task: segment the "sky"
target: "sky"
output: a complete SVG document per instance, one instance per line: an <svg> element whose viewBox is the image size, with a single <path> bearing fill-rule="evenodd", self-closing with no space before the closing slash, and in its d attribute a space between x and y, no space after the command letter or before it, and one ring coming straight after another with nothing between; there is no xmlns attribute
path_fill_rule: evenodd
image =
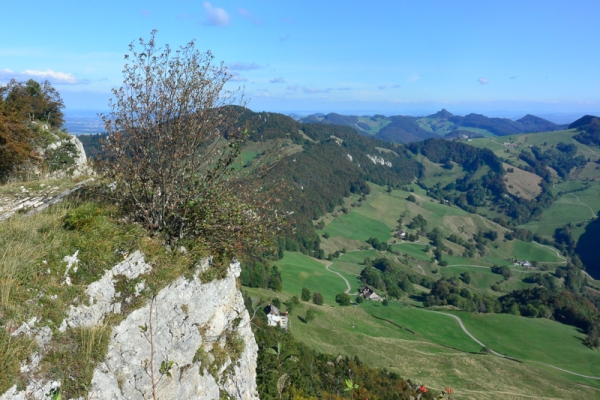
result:
<svg viewBox="0 0 600 400"><path fill-rule="evenodd" d="M345 114L425 115L445 108L456 114L479 113L517 118L528 113L555 116L600 113L600 36L597 31L600 1L526 1L465 1L289 0L135 1L3 0L0 28L0 85L10 80L47 79L61 92L68 113L107 110L111 88L122 86L122 70L129 43L141 37L146 38L157 28L157 42L177 47L195 39L197 47L203 51L210 50L217 60L224 62L232 76L226 87L243 89L252 110L302 114L338 112Z"/></svg>

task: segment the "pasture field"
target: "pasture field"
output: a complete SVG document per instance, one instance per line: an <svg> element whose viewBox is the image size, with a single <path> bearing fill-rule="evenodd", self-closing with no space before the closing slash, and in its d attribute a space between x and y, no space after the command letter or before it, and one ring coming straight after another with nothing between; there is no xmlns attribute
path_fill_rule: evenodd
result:
<svg viewBox="0 0 600 400"><path fill-rule="evenodd" d="M577 240L584 231L586 222L600 211L600 184L595 182L590 182L586 189L584 185L582 181L568 181L566 182L554 185L556 189L562 191L569 191L584 188L584 190L564 194L559 198L547 209L543 212L540 221L533 221L521 226L541 236L551 238L555 230L565 225L570 222L574 224L585 223L573 230L573 236Z"/></svg>
<svg viewBox="0 0 600 400"><path fill-rule="evenodd" d="M285 252L284 258L274 263L280 270L284 286L285 292L292 294L300 295L303 287L307 287L314 291L319 291L323 296L324 303L330 305L335 304L335 296L340 293L344 292L347 288L345 282L338 276L326 270L326 263L316 260L301 253L289 252Z"/></svg>
<svg viewBox="0 0 600 400"><path fill-rule="evenodd" d="M321 233L326 232L332 236L342 236L348 239L355 240L361 240L365 241L371 237L374 237L384 242L391 238L391 231L389 226L381 221L370 217L365 216L354 209L348 214L340 216L332 221L323 231L318 231Z"/></svg>
<svg viewBox="0 0 600 400"><path fill-rule="evenodd" d="M459 278L460 274L464 272L469 272L472 278L470 284L464 286L479 293L487 295L501 296L513 290L518 290L536 286L537 285L524 282L523 279L535 273L527 272L514 269L511 277L506 281L502 275L492 273L491 269L474 266L464 266L456 266L441 268L440 271L444 277L448 278L453 277ZM490 288L495 282L501 286L502 292L495 292Z"/></svg>
<svg viewBox="0 0 600 400"><path fill-rule="evenodd" d="M535 145L539 146L543 149L548 148L561 142L568 144L572 144L576 146L579 154L594 161L600 157L600 149L582 144L572 138L579 133L575 129L569 130L547 132L513 135L503 137L479 138L473 139L468 144L476 147L487 148L493 151L498 156L510 160L510 163L519 166L526 164L518 158L519 153L525 148ZM519 148L505 148L503 142L512 142L518 144Z"/></svg>
<svg viewBox="0 0 600 400"><path fill-rule="evenodd" d="M468 241L476 232L494 230L500 237L490 249L489 253L482 258L477 255L475 259L461 258L463 247L446 241L446 245L454 251L454 256L445 255L444 259L451 264L512 265L512 259L557 263L564 261L552 249L546 248L532 242L528 243L517 240L509 241L502 239L506 229L479 215L470 214L460 208L434 202L427 195L398 190L387 193L383 187L371 184L372 192L359 207L349 207L349 213L334 218L330 215L321 219L327 224L320 234L329 233L330 239L323 239L322 248L329 254L341 249L353 250L361 247L360 241L364 241L371 237L375 237L381 241L387 241L392 244L392 248L425 263L429 263L433 254L423 252L429 240L422 236L418 243L403 242L399 239L392 239L392 233L399 217L403 216L404 225L408 223L416 216L420 214L428 221L427 231L438 227L446 237L453 233ZM417 203L405 200L411 194L415 196Z"/></svg>
<svg viewBox="0 0 600 400"><path fill-rule="evenodd" d="M317 306L302 301L300 306L294 308L290 320L290 329L296 338L315 350L333 355L340 354L352 357L357 356L371 367L384 368L438 390L448 387L455 389L455 399L495 399L518 398L555 399L595 399L600 382L571 375L532 362L520 363L489 355L480 355L481 346L464 333L457 322L448 316L392 302L387 308L378 303L366 302L359 306L342 307L329 305ZM563 358L562 365L570 365L587 359L575 348L578 344L583 347L572 331L559 329L552 339L555 343L564 343L567 349L553 355L550 350L543 360L554 361ZM552 322L513 317L518 320L517 330L511 334L516 354L526 356L535 355L540 346L528 350L529 340L519 340L519 332L529 333L533 341L548 328L538 323ZM279 294L263 289L246 289L253 298L265 300L277 296L284 302L300 292L290 292L284 280L284 292ZM318 317L313 321L305 324L300 318L309 309L313 309ZM325 293L327 282L320 280L323 284L310 289ZM490 337L483 335L491 344L480 338L483 343L496 350ZM568 359L570 351L574 351L579 360ZM491 315L492 319L503 315ZM574 385L580 382L586 386ZM503 330L511 329L504 325ZM503 322L494 320L498 325Z"/></svg>
<svg viewBox="0 0 600 400"><path fill-rule="evenodd" d="M593 350L581 344L585 336L580 329L544 318L527 318L504 314L477 314L459 311L451 311L450 313L460 317L468 331L490 348L502 354L524 361L535 361L552 365L585 375L594 376L600 376L600 352Z"/></svg>
<svg viewBox="0 0 600 400"><path fill-rule="evenodd" d="M455 181L458 179L463 177L465 173L462 167L456 163L452 163L453 167L451 170L445 169L442 164L435 163L431 161L426 157L420 154L415 158L424 165L425 169L424 177L420 179L429 187L433 186L439 182L443 186Z"/></svg>

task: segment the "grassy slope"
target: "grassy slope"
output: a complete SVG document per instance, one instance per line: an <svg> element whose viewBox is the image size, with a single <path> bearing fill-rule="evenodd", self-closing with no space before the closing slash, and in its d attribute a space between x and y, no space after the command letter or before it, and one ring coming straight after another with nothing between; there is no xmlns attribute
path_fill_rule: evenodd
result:
<svg viewBox="0 0 600 400"><path fill-rule="evenodd" d="M539 235L551 238L556 228L561 227L570 222L582 224L574 229L573 235L576 240L584 232L586 221L600 210L600 173L596 162L600 156L600 150L594 147L581 144L572 138L578 133L574 130L559 131L531 134L514 135L501 139L511 140L521 146L516 149L511 148L507 149L503 145L504 140L497 138L489 138L475 139L468 144L478 147L490 149L513 165L522 166L526 164L518 158L519 153L531 145L539 145L543 150L562 142L575 145L579 154L591 160L582 170L573 170L568 181L561 180L555 176L557 182L554 186L555 193L570 191L582 188L587 184L588 188L583 191L572 193L564 193L555 201L553 205L544 211L539 221L534 221L521 226Z"/></svg>
<svg viewBox="0 0 600 400"><path fill-rule="evenodd" d="M575 388L567 382L579 382L600 387L600 383L566 374L534 364L520 364L495 357L475 354L482 348L469 338L450 317L403 305L395 302L384 308L380 303L366 302L358 307L340 307L334 304L334 295L345 288L345 283L336 275L325 270L324 265L303 255L285 253L286 257L279 263L284 279L284 291L279 294L259 289L248 289L253 297L265 299L276 296L285 301L293 295L300 295L301 286L294 281L303 281L311 291L321 291L327 304L320 307L307 303L295 308L291 320L291 329L297 338L317 350L332 354L356 355L371 366L384 367L437 389L449 386L456 390L457 399L506 398L507 394L540 398L594 398L591 390L579 387ZM518 329L512 331L502 319L503 315L486 315L494 324L501 325L514 337L515 357L534 357L540 346L530 349L528 340L519 340L519 332L525 332L534 341L548 329L547 321L513 317ZM579 340L580 334L569 329L558 329L552 334L552 343L559 343L568 350L547 354L543 361L561 366L574 365L581 361L581 354L586 352ZM350 279L358 270L351 265L364 254L347 253L331 267ZM303 315L309 307L317 311L317 320L305 325L296 315ZM505 351L502 347L496 348L488 333L479 339L496 350ZM340 282L335 285L323 274L329 274ZM306 277L307 272L321 278L310 281ZM296 268L299 262L305 263L301 268ZM569 353L573 353L575 358L569 360ZM575 370L586 374L587 369ZM493 331L493 326L490 322L487 326ZM391 323L374 317L388 319ZM357 283L351 281L353 289ZM290 264L285 263L289 256Z"/></svg>
<svg viewBox="0 0 600 400"><path fill-rule="evenodd" d="M585 336L580 329L546 319L536 319L517 317L505 314L476 314L455 311L451 313L460 317L468 330L476 337L489 347L503 354L522 360L533 360L554 365L581 374L593 376L600 376L600 352L592 350L580 343Z"/></svg>
<svg viewBox="0 0 600 400"><path fill-rule="evenodd" d="M496 230L502 238L505 229L481 216L470 214L459 208L438 203L417 190L413 193L395 190L389 195L384 188L376 185L371 185L372 193L362 202L360 207L351 208L349 214L333 218L329 216L322 220L328 224L320 233L329 233L333 239L324 240L324 247L331 254L335 249L331 242L335 239L349 249L357 248L357 243L346 242L338 238L349 240L365 240L371 237L376 237L381 241L399 242L392 247L419 260L430 261L431 255L423 252L425 246L429 241L423 236L418 243L401 243L396 239L391 239L391 235L400 215L404 215L405 224L420 213L428 221L427 230L437 227L447 236L454 233L466 240L479 231ZM558 262L562 261L554 252L534 243L527 243L515 240L508 243L500 239L496 241L497 248L491 247L488 255L474 260L459 257L463 248L448 242L447 245L456 249L455 256L447 256L450 264L476 264L488 266L495 264L511 265L513 258L535 260L542 262ZM410 202L405 199L412 193L417 199L417 203Z"/></svg>
<svg viewBox="0 0 600 400"><path fill-rule="evenodd" d="M318 287L320 292L323 296L325 304L335 304L335 295L346 290L345 282L336 275L330 272L325 269L325 263L316 260L299 253L294 253L286 252L284 259L274 263L281 269L282 279L286 286L286 291L290 293L300 294L303 287L313 288Z"/></svg>

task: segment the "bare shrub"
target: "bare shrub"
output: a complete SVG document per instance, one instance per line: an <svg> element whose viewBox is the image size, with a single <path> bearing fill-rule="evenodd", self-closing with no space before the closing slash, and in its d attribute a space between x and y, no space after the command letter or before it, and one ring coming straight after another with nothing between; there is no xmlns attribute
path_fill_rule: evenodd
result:
<svg viewBox="0 0 600 400"><path fill-rule="evenodd" d="M139 49L132 42L124 71L124 86L113 90L112 111L103 118L109 137L103 150L107 174L117 182L117 188L112 194L132 219L142 223L146 228L164 233L172 241L191 237L196 238L212 252L232 256L246 248L265 244L267 235L278 222L275 199L269 197L261 179L276 159L277 146L246 169L238 163L247 131L238 122L239 115L245 111L242 92L225 90L224 86L230 77L223 63L215 64L212 53L197 50L193 41L175 51L168 46L157 48L154 30L149 40L139 39Z"/></svg>

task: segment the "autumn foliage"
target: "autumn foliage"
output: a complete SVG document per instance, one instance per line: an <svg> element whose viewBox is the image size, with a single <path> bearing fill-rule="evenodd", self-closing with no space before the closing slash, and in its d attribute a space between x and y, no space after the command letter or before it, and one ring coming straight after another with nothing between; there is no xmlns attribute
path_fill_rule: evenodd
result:
<svg viewBox="0 0 600 400"><path fill-rule="evenodd" d="M39 123L44 124L49 128L60 128L64 122L62 110L64 104L59 94L48 81L41 83L31 80L24 83L11 80L7 85L0 87L0 182L7 180L10 176L18 171L28 162L36 162L38 158L34 150L36 137L30 128L31 124Z"/></svg>

